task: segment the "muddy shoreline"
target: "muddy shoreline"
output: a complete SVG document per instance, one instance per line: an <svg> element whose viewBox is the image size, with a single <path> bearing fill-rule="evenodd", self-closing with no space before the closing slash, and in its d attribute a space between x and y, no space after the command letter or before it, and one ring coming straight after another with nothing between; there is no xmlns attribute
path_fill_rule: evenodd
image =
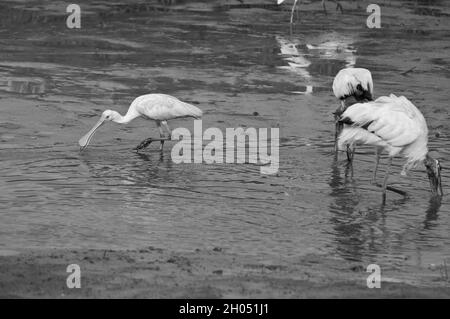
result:
<svg viewBox="0 0 450 319"><path fill-rule="evenodd" d="M409 267L408 271L414 272L415 282L402 282L403 272L394 269L382 272L381 289L369 289L366 285L366 266L361 263L345 261L340 259L317 255L287 258L256 257L230 254L217 247L211 250L197 250L190 252L174 252L152 247L147 247L136 250L55 250L35 251L0 257L0 298L7 298L423 298L450 298L450 288L439 270ZM69 289L66 285L67 276L66 267L71 264L79 264L81 272L81 289Z"/></svg>

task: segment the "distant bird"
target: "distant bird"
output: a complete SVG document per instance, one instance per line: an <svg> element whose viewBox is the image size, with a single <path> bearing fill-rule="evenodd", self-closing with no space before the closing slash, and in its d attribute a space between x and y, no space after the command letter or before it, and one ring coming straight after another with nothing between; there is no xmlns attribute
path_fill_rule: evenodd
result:
<svg viewBox="0 0 450 319"><path fill-rule="evenodd" d="M346 68L339 71L335 77L332 86L334 95L340 100L340 105L334 113L336 125L335 130L335 148L337 152L337 139L345 124L338 120L348 107L356 103L368 102L373 100L373 84L371 72L364 68ZM347 157L349 161L353 161L354 149L352 151L350 147L347 150Z"/></svg>
<svg viewBox="0 0 450 319"><path fill-rule="evenodd" d="M297 3L299 2L298 0L294 0L294 4L291 11L290 23L293 24L293 17L295 9L297 9L297 19L298 17L298 8ZM343 14L343 8L341 4L336 0L328 0L337 4L336 9L337 10L339 9ZM325 0L322 0L322 4L325 14L327 14L325 3ZM279 5L285 1L286 0L277 0L277 4Z"/></svg>
<svg viewBox="0 0 450 319"><path fill-rule="evenodd" d="M422 114L408 99L403 96L398 97L392 94L388 97L384 96L372 102L354 104L347 108L338 121L346 125L339 137L338 144L340 150L347 145L358 143L377 146L377 155L373 179L376 183L376 177L381 151L387 151L389 156L388 166L382 187L383 201L385 201L388 176L393 157L403 155L406 159L406 163L403 167L401 175L406 175L407 171L421 163L425 165L433 195L443 196L441 181L441 169L440 162L429 155L428 150L428 130L425 118Z"/></svg>
<svg viewBox="0 0 450 319"><path fill-rule="evenodd" d="M306 54L304 52L300 52L297 47L297 43L293 42L293 41L280 36L276 36L276 39L280 48L281 53L280 54L287 63L287 65L277 67L281 69L286 69L299 75L304 79L309 80L311 76L307 69L311 65L311 61L306 58Z"/></svg>
<svg viewBox="0 0 450 319"><path fill-rule="evenodd" d="M100 119L88 133L79 140L79 144L82 150L87 147L95 131L106 121L112 121L121 124L126 124L140 116L155 121L160 133L160 138L148 138L141 142L135 149L137 151L146 147L153 141L161 141L160 149L163 150L164 141L171 140L171 132L167 122L169 120L179 118L193 117L199 119L202 115L202 111L197 107L187 103L183 102L172 96L163 94L148 94L137 97L131 104L125 116L120 115L117 111L105 110L102 114ZM163 129L164 127L170 136L166 137Z"/></svg>
<svg viewBox="0 0 450 319"><path fill-rule="evenodd" d="M355 67L357 57L356 53L358 49L353 45L358 38L354 35L347 35L334 31L325 33L316 36L312 39L313 43L305 43L308 50L308 55L318 56L322 60L334 60L345 61L345 68Z"/></svg>

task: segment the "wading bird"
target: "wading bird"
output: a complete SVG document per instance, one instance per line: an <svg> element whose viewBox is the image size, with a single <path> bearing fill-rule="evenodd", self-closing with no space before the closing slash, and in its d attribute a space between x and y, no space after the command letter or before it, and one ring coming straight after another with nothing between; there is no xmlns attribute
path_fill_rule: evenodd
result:
<svg viewBox="0 0 450 319"><path fill-rule="evenodd" d="M339 135L343 128L344 124L338 120L339 118L348 107L356 103L361 103L368 102L373 100L373 83L371 74L369 70L362 68L346 68L339 71L335 77L333 83L333 93L340 101L340 105L334 113L336 125L335 130L335 147L337 151L337 140ZM353 161L354 151L354 144L352 150L349 146L347 150L347 157L349 161Z"/></svg>
<svg viewBox="0 0 450 319"><path fill-rule="evenodd" d="M388 165L382 186L383 202L385 201L388 176L393 157L402 154L406 159L401 175L406 175L407 171L421 163L425 165L433 195L443 196L441 181L441 169L440 162L432 158L428 152L428 130L425 118L422 114L408 99L403 96L398 97L392 94L388 97L384 96L372 102L354 104L347 108L338 121L346 125L339 137L338 143L339 149L357 143L372 145L377 148L377 154L373 178L376 184L376 177L381 151L387 151L389 156Z"/></svg>
<svg viewBox="0 0 450 319"><path fill-rule="evenodd" d="M298 0L294 0L294 4L291 10L291 12L290 23L293 24L293 20L294 12L297 8L297 20L298 18L298 3L302 2ZM343 14L343 8L341 4L336 0L328 0L335 3L336 3L336 10L338 10L339 9ZM322 0L322 4L325 14L327 14L325 3L325 0ZM277 4L279 5L285 1L286 0L277 0Z"/></svg>
<svg viewBox="0 0 450 319"><path fill-rule="evenodd" d="M337 152L337 142L339 135L345 125L340 121L339 122L340 117L348 107L356 103L361 103L368 102L373 100L373 83L371 73L370 71L364 68L346 68L339 71L335 77L332 86L334 95L340 100L340 105L334 113L335 119L335 149ZM352 150L350 146L347 149L347 159L352 162L354 154L354 144Z"/></svg>
<svg viewBox="0 0 450 319"><path fill-rule="evenodd" d="M131 104L125 116L120 115L118 112L111 110L105 110L102 114L100 119L88 133L79 140L79 144L82 150L87 147L95 131L106 121L112 121L121 124L126 124L136 118L141 116L147 119L154 120L156 123L160 133L160 138L147 138L134 149L138 151L146 147L153 141L161 141L160 149L163 150L164 141L171 139L171 132L169 127L167 121L172 119L192 117L197 119L202 116L202 111L197 107L187 103L183 102L172 96L163 94L148 94L137 97ZM163 128L168 132L169 136L165 136Z"/></svg>

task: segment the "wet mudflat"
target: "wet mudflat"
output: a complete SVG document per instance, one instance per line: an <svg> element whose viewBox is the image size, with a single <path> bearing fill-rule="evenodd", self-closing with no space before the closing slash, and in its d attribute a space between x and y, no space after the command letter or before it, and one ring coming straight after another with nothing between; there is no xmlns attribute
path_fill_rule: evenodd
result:
<svg viewBox="0 0 450 319"><path fill-rule="evenodd" d="M406 177L400 176L402 160L397 160L390 181L392 185L408 192L407 198L389 192L386 204L382 205L379 190L370 184L374 156L371 148L359 148L352 173L347 169L344 155L335 160L333 149L333 112L337 105L331 90L332 77L344 66L366 67L372 71L376 97L392 93L406 95L423 111L430 128L430 147L446 168L450 152L448 101L450 8L444 1L387 1L382 4L382 29L366 29L366 5L344 2L345 14L335 13L332 2L327 17L321 10L320 2L302 6L299 22L291 31L289 25L289 5L280 8L268 1L177 2L168 7L156 1L111 3L79 1L83 9L81 30L68 30L65 25L65 3L52 1L19 2L5 1L0 6L0 247L3 255L53 249L137 250L150 246L183 255L219 249L225 256L294 264L312 254L318 258L316 263L326 269L330 258L364 269L371 262L396 273L402 282L432 287L449 285L433 265L441 265L450 253L450 212L448 196L439 201L431 199L425 172L419 168ZM173 164L168 143L162 156L155 144L140 155L131 150L143 139L158 134L155 124L144 120L137 120L125 126L109 123L95 135L91 146L81 154L76 141L96 122L103 109L114 109L124 114L134 97L151 92L167 93L196 105L204 111L203 127L231 127L280 128L280 165L278 175L261 175L259 166L242 164ZM192 120L176 120L170 126L192 128ZM444 193L450 176L445 169L443 173ZM329 267L334 272L346 278L344 269ZM427 273L426 279L417 280L418 273Z"/></svg>

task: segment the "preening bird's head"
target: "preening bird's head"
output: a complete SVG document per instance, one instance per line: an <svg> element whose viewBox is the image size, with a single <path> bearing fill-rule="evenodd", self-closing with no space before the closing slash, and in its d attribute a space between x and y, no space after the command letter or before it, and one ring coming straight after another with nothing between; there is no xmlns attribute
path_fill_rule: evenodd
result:
<svg viewBox="0 0 450 319"><path fill-rule="evenodd" d="M367 102L373 100L373 83L371 74L369 70L362 68L347 68L339 71L334 79L333 84L333 91L336 97L341 100L345 100L348 99L352 101L359 102ZM349 105L354 103L345 103Z"/></svg>
<svg viewBox="0 0 450 319"><path fill-rule="evenodd" d="M441 172L442 168L440 163L439 160L432 158L428 153L424 161L424 162L430 183L431 191L433 195L439 196L443 196L443 193L441 181Z"/></svg>

